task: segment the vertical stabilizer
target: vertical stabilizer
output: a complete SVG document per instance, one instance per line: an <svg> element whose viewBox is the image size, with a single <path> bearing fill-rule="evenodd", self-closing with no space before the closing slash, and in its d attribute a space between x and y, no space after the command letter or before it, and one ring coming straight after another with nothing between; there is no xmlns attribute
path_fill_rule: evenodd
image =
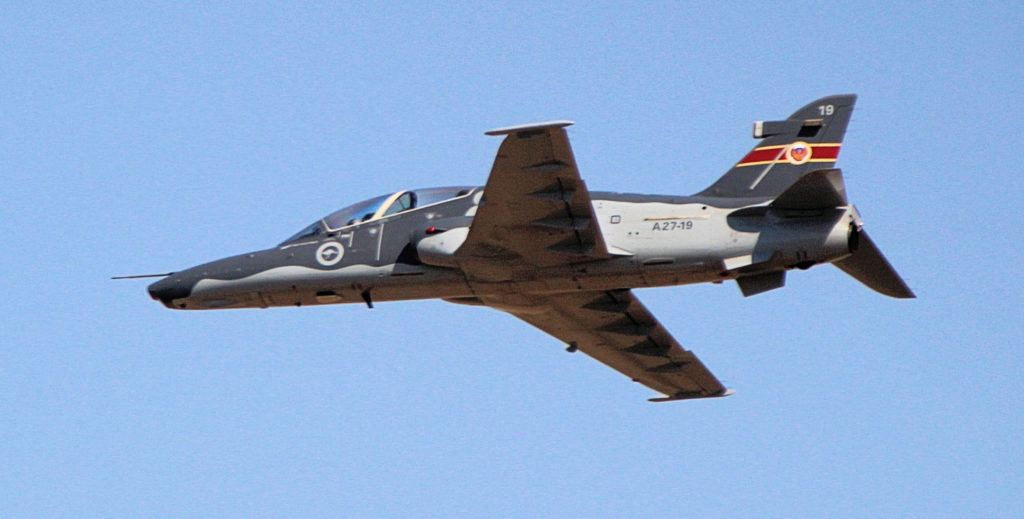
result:
<svg viewBox="0 0 1024 519"><path fill-rule="evenodd" d="M856 100L856 95L850 94L825 97L808 104L783 121L757 121L754 127L754 137L762 141L720 179L696 196L734 198L774 198L783 192L806 173L815 170L832 168L837 159L842 141Z"/></svg>

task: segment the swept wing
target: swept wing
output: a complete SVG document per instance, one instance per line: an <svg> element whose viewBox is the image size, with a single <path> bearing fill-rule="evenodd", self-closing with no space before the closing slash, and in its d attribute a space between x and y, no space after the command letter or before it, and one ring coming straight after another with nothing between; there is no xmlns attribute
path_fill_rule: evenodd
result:
<svg viewBox="0 0 1024 519"><path fill-rule="evenodd" d="M600 260L611 256L601 234L585 184L580 177L564 127L573 124L566 120L492 130L489 135L505 135L465 242L454 255L470 282L500 282L516 277L516 272ZM507 294L477 296L481 303L507 312L542 330L642 384L666 395L653 401L723 396L729 393L692 352L685 350L628 289L547 294L515 294L513 305Z"/></svg>
<svg viewBox="0 0 1024 519"><path fill-rule="evenodd" d="M454 255L466 273L478 279L499 280L508 278L518 269L544 267L602 259L610 257L594 215L589 194L578 172L564 127L573 123L566 121L545 123L492 130L488 135L507 135L498 152L466 241Z"/></svg>
<svg viewBox="0 0 1024 519"><path fill-rule="evenodd" d="M691 351L685 350L628 289L610 291L565 293L552 295L530 296L533 304L516 308L503 307L502 309L568 344L571 350L579 350L638 382L667 396L651 401L663 401L722 396L731 394Z"/></svg>

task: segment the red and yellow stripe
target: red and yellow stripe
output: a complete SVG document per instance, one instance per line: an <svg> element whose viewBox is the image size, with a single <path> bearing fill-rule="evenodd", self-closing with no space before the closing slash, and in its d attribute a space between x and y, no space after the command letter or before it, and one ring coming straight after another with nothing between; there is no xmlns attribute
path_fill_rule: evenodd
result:
<svg viewBox="0 0 1024 519"><path fill-rule="evenodd" d="M782 145L768 146L755 148L736 164L737 167L744 166L763 165L781 162L786 163L786 151L790 144ZM809 144L811 152L811 158L806 162L834 162L837 160L841 145L841 143L816 143L814 144Z"/></svg>

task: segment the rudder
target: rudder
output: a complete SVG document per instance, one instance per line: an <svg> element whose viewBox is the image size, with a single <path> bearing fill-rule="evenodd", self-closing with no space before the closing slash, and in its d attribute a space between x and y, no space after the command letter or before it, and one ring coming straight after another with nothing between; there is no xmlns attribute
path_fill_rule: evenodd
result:
<svg viewBox="0 0 1024 519"><path fill-rule="evenodd" d="M842 141L856 101L856 94L847 94L824 97L806 105L783 121L757 121L754 128L754 137L763 140L723 176L696 196L732 198L773 198L782 193L808 172L819 169L829 169L836 162Z"/></svg>

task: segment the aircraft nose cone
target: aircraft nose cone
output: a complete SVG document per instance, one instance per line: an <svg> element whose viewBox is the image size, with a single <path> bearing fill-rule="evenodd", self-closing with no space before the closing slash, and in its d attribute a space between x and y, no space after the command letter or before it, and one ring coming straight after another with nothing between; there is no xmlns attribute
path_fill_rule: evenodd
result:
<svg viewBox="0 0 1024 519"><path fill-rule="evenodd" d="M173 304L174 300L188 297L191 292L192 286L179 276L172 275L150 285L147 290L152 298L160 301L169 308L176 308Z"/></svg>

